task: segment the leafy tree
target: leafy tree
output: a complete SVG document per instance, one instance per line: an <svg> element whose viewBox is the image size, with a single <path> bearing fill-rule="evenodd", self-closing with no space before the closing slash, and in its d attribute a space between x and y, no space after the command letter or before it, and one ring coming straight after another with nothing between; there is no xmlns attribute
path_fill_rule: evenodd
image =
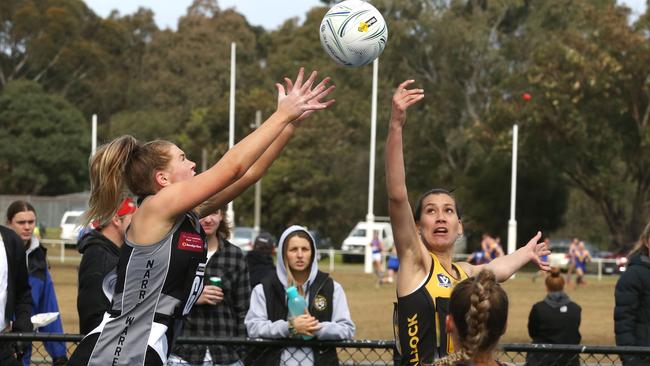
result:
<svg viewBox="0 0 650 366"><path fill-rule="evenodd" d="M535 155L549 163L596 204L608 227L614 243L621 245L636 239L647 220L650 201L650 157L648 153L650 138L648 123L650 112L648 85L650 53L646 35L629 25L626 9L617 6L614 1L572 1L554 0L531 4L529 18L509 41L508 47L515 49L519 67L510 82L512 90L524 79L535 97L523 118L522 110L514 111L515 117L525 121L525 128L531 131L522 142L535 151Z"/></svg>
<svg viewBox="0 0 650 366"><path fill-rule="evenodd" d="M648 152L648 35L650 15L646 14L633 25L627 22L629 11L610 0L487 1L483 0L374 0L389 25L389 41L380 61L375 207L375 215L386 215L383 150L393 88L402 80L412 77L425 91L425 101L410 110L404 137L407 183L413 199L431 187L455 188L469 228L504 235L509 206L510 128L515 121L521 125L518 206L519 237L526 237L539 227L547 232L563 224L584 233L590 232L588 221L572 222L571 216L585 207L598 207L615 244L634 240L647 219L650 196L650 156ZM81 0L29 1L11 0L0 2L0 83L5 121L18 121L17 106L32 114L64 98L76 107L59 108L60 124L86 130L69 109L100 115L102 141L128 132L142 139L165 138L177 142L198 164L204 150L210 165L227 151L231 42L237 42L236 141L251 132L256 110L268 117L275 109L275 83L304 65L334 78L337 103L325 113L318 113L298 129L292 142L264 179L264 226L276 232L295 222L321 229L337 242L366 212L372 66L352 70L336 65L321 48L317 28L331 1L309 11L303 24L292 18L272 33L250 25L240 13L220 9L216 0L195 0L175 30L158 30L150 10L142 8L130 15L111 14L107 19L98 18ZM49 184L64 168L46 176L31 174L56 165L49 161L14 170L15 150L9 163L0 163L3 187L16 192L16 182L34 192L69 191L85 186L85 162L59 184ZM236 199L238 224L252 224L253 190ZM74 142L45 145L50 149L66 145L66 155L59 158L69 167L79 154L68 151ZM17 102L37 97L51 102L30 104L32 110ZM47 137L27 128L23 137L42 140ZM518 97L523 91L533 94L533 100L525 106ZM53 159L59 152L38 155L39 159ZM591 233L603 233L594 228L602 223L593 219ZM28 79L40 83L42 90L31 83L16 79ZM10 130L3 128L0 135L7 140ZM52 118L40 119L48 127ZM16 144L3 144L7 152ZM564 215L569 197L569 216Z"/></svg>
<svg viewBox="0 0 650 366"><path fill-rule="evenodd" d="M79 191L87 187L87 161L90 150L90 136L87 124L79 111L62 98L46 94L36 82L18 80L7 83L0 97L0 154L3 158L0 164L0 186L3 192L11 194L32 194L53 195Z"/></svg>
<svg viewBox="0 0 650 366"><path fill-rule="evenodd" d="M62 0L49 2L31 1L9 1L3 4L2 11L2 27L0 35L4 42L0 43L2 59L0 77L0 87L17 78L27 78L41 83L49 89L66 90L73 83L84 78L92 67L89 62L94 63L100 55L97 49L84 32L96 17L81 0Z"/></svg>
<svg viewBox="0 0 650 366"><path fill-rule="evenodd" d="M88 31L92 35L92 39L102 54L99 66L95 65L92 73L83 82L75 83L68 93L68 99L75 102L86 115L95 113L99 115L101 124L110 119L112 115L131 108L145 98L138 90L136 81L143 71L143 59L148 46L159 31L154 21L154 15L151 10L140 8L134 14L121 16L117 12L113 12L107 19L101 19L90 27Z"/></svg>

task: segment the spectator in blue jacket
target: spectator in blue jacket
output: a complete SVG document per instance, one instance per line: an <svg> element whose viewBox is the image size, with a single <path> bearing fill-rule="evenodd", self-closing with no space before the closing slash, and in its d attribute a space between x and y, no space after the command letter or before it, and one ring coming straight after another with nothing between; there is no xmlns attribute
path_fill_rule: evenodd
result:
<svg viewBox="0 0 650 366"><path fill-rule="evenodd" d="M28 202L19 200L10 204L7 210L7 224L19 235L25 246L26 252L29 284L31 288L32 298L32 314L59 312L58 304L53 282L49 272L46 257L46 249L40 245L39 241L34 234L36 219L36 213L34 207ZM52 365L64 365L67 361L65 342L45 342L45 348L53 361ZM60 315L55 321L38 329L39 332L48 333L63 333ZM31 347L28 347L23 357L24 366L29 366L31 358Z"/></svg>
<svg viewBox="0 0 650 366"><path fill-rule="evenodd" d="M650 347L650 341L650 286L650 222L645 228L633 250L630 252L627 270L623 273L616 284L614 317L615 325L615 337L617 346L635 346ZM637 356L630 355L624 357L623 362L624 366L648 365L650 358L641 359Z"/></svg>

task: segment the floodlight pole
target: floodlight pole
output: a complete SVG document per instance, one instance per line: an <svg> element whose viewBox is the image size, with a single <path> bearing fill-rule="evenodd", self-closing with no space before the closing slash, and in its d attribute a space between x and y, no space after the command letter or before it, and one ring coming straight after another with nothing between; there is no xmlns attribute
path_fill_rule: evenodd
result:
<svg viewBox="0 0 650 366"><path fill-rule="evenodd" d="M375 217L373 212L374 210L374 187L375 165L376 135L377 103L377 95L378 73L379 62L377 57L373 62L372 98L371 105L371 126L370 147L369 170L368 197L368 209L366 219L367 224L368 222L368 228L366 231L366 240L364 264L364 273L372 273L372 249L370 244L373 238L374 224Z"/></svg>
<svg viewBox="0 0 650 366"><path fill-rule="evenodd" d="M97 114L93 114L92 116L91 131L91 158L95 154L97 146Z"/></svg>
<svg viewBox="0 0 650 366"><path fill-rule="evenodd" d="M260 234L261 218L261 189L262 189L261 185L262 177L255 184L255 191L254 214L254 229L256 236ZM256 129L260 127L262 120L262 112L257 109L255 117L255 127Z"/></svg>
<svg viewBox="0 0 650 366"><path fill-rule="evenodd" d="M512 133L513 137L512 148L512 164L511 187L510 217L508 224L508 254L513 253L516 249L517 223L515 218L516 196L517 167L518 141L518 125L514 124Z"/></svg>
<svg viewBox="0 0 650 366"><path fill-rule="evenodd" d="M236 43L232 41L231 46L231 62L230 85L229 122L229 150L234 146L235 134L235 97L236 75ZM233 207L233 201L229 201L227 208L227 211L226 215L231 225L235 226L235 213Z"/></svg>

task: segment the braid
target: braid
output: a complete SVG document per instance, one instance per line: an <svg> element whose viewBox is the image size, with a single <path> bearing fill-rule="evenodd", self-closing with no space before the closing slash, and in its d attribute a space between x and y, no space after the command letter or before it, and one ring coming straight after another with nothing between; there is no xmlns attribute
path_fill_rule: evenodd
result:
<svg viewBox="0 0 650 366"><path fill-rule="evenodd" d="M483 270L476 277L472 277L456 285L450 298L449 311L457 332L461 352L456 353L467 359L473 359L490 351L495 347L504 331L507 320L508 300L505 291L496 283L495 276L491 271ZM443 359L441 365L451 361Z"/></svg>
<svg viewBox="0 0 650 366"><path fill-rule="evenodd" d="M474 356L480 348L487 335L487 323L489 316L490 304L489 297L489 293L483 285L480 274L473 286L473 292L470 297L470 307L465 317L467 325L467 336L462 342L465 350L471 358Z"/></svg>
<svg viewBox="0 0 650 366"><path fill-rule="evenodd" d="M431 366L453 366L458 362L471 360L471 358L465 351L461 350L462 351L455 352L450 354L445 357L435 360ZM426 364L421 364L424 366Z"/></svg>

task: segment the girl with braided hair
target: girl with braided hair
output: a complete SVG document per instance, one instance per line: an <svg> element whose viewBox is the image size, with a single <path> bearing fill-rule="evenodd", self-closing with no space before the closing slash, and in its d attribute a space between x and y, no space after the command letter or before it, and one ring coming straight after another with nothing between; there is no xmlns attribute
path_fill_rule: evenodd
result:
<svg viewBox="0 0 650 366"><path fill-rule="evenodd" d="M449 302L449 314L444 321L446 329L459 349L455 352L434 362L435 366L459 365L474 366L505 366L510 364L498 362L495 358L493 353L501 336L505 333L508 313L508 298L506 293L496 281L495 274L488 270L482 270L477 276L468 278L457 285L452 292Z"/></svg>

